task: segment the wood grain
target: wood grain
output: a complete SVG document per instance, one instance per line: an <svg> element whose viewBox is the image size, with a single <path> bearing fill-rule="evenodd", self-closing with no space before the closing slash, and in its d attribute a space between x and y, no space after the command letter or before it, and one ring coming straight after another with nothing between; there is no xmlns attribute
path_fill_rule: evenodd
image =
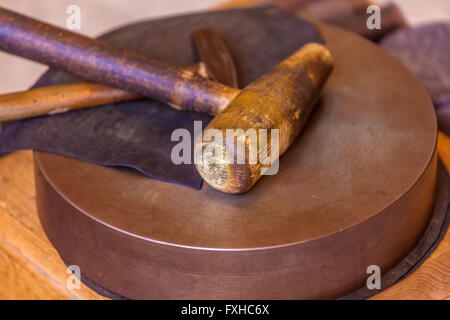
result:
<svg viewBox="0 0 450 320"><path fill-rule="evenodd" d="M92 107L115 102L138 99L141 96L119 89L110 87L95 83L85 82L71 84L59 85L33 89L25 91L0 95L0 121L9 121L49 114L54 114L66 112L70 110Z"/></svg>
<svg viewBox="0 0 450 320"><path fill-rule="evenodd" d="M439 130L438 137L438 142L437 146L438 152L440 156L448 171L450 172L450 139L447 135L440 131Z"/></svg>
<svg viewBox="0 0 450 320"><path fill-rule="evenodd" d="M35 204L33 164L31 151L21 151L0 158L0 284L0 298L5 299L104 299L84 285L79 289L70 290L66 288L66 281L69 275L66 271L67 267L61 260L56 251L47 239L39 221Z"/></svg>
<svg viewBox="0 0 450 320"><path fill-rule="evenodd" d="M58 85L37 88L28 90L0 95L0 122L22 119L44 115L62 113L72 110L93 107L111 103L141 99L142 96L120 89L99 84L92 82L80 82L68 84ZM185 68L186 71L197 74L207 79L208 75L203 75L199 64L194 64ZM176 109L182 109L182 107L171 104Z"/></svg>
<svg viewBox="0 0 450 320"><path fill-rule="evenodd" d="M0 239L0 268L1 287L0 298L5 299L39 299L43 297L55 300L70 298L62 291L59 284L49 280L47 274L41 272L38 268L32 267L29 263L16 249L12 247L2 239Z"/></svg>
<svg viewBox="0 0 450 320"><path fill-rule="evenodd" d="M450 232L447 231L446 235L438 247L426 261L426 262L417 269L414 273L390 288L371 298L376 300L387 299L393 299L397 300L404 299L446 299L450 293L450 252L449 248L450 242Z"/></svg>

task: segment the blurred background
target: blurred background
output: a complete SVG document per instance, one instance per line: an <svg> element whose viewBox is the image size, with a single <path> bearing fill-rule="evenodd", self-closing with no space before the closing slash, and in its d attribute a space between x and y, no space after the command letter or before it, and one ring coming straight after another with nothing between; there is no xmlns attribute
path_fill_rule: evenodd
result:
<svg viewBox="0 0 450 320"><path fill-rule="evenodd" d="M65 12L70 5L78 5L81 10L81 28L77 32L90 36L97 36L117 26L140 20L171 15L175 15L197 11L213 9L227 2L223 0L38 0L0 0L0 6L19 12L65 28L69 14ZM4 93L28 89L48 67L0 52L0 93ZM378 3L382 5L392 1L397 5L410 25L414 26L439 21L450 21L450 0L395 0L391 1L385 0L379 0ZM248 3L256 2L257 0L237 0L233 2Z"/></svg>

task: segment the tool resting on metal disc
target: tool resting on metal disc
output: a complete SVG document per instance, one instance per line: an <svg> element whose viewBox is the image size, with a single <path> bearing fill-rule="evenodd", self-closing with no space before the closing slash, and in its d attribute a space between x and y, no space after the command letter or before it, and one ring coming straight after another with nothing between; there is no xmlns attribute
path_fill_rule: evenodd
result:
<svg viewBox="0 0 450 320"><path fill-rule="evenodd" d="M301 130L317 99L322 88L332 69L333 59L327 48L320 44L312 43L306 45L259 78L241 90L235 89L201 77L191 72L150 59L142 55L121 49L103 41L92 39L21 15L5 9L0 9L0 49L75 74L88 80L119 88L167 103L178 106L183 109L218 114L204 130L201 137L211 129L215 129L225 134L227 129L242 129L245 135L236 137L236 141L243 140L247 151L250 147L245 132L249 129L266 129L270 140L271 129L277 129L279 133L279 155L283 154ZM227 145L224 138L222 143L217 140L198 139L195 146L195 151L210 150L219 150L222 154L206 152L209 157L196 165L201 176L215 189L229 193L241 193L247 191L260 179L263 165L259 158L254 164L247 160L242 164L232 160L237 156L234 146Z"/></svg>

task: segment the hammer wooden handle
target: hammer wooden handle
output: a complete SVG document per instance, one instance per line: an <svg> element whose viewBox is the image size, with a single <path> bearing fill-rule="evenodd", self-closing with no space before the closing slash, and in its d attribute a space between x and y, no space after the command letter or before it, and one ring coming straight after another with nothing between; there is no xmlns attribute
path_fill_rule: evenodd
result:
<svg viewBox="0 0 450 320"><path fill-rule="evenodd" d="M16 120L45 115L49 115L61 113L73 110L98 106L106 104L139 99L144 97L139 95L120 89L91 82L79 82L79 83L56 85L5 94L0 95L0 122ZM185 69L199 74L199 63L188 67ZM179 106L171 105L177 109L182 109Z"/></svg>
<svg viewBox="0 0 450 320"><path fill-rule="evenodd" d="M71 84L59 85L44 87L31 90L0 95L0 122L16 120L50 114L55 114L65 112L71 110L97 106L109 103L132 100L142 97L127 91L90 82L80 82Z"/></svg>
<svg viewBox="0 0 450 320"><path fill-rule="evenodd" d="M141 55L121 49L101 40L96 40L53 26L49 25L2 8L0 8L0 49L77 75L89 80L111 86L116 87L166 103L177 105L184 109L205 112L212 114L225 107L230 100L238 93L237 89L231 88L214 81L204 79L191 72L155 61Z"/></svg>

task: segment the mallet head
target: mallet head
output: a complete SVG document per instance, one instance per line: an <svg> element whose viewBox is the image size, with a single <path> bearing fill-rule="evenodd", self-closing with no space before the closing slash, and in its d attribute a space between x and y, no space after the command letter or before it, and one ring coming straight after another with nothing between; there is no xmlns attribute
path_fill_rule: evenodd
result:
<svg viewBox="0 0 450 320"><path fill-rule="evenodd" d="M327 48L320 44L312 43L306 45L276 66L269 72L247 86L229 103L227 107L212 120L197 139L195 144L196 164L197 170L206 182L216 189L228 193L242 193L248 191L261 177L264 170L281 155L285 152L297 136L314 106L321 90L333 67L333 58Z"/></svg>

